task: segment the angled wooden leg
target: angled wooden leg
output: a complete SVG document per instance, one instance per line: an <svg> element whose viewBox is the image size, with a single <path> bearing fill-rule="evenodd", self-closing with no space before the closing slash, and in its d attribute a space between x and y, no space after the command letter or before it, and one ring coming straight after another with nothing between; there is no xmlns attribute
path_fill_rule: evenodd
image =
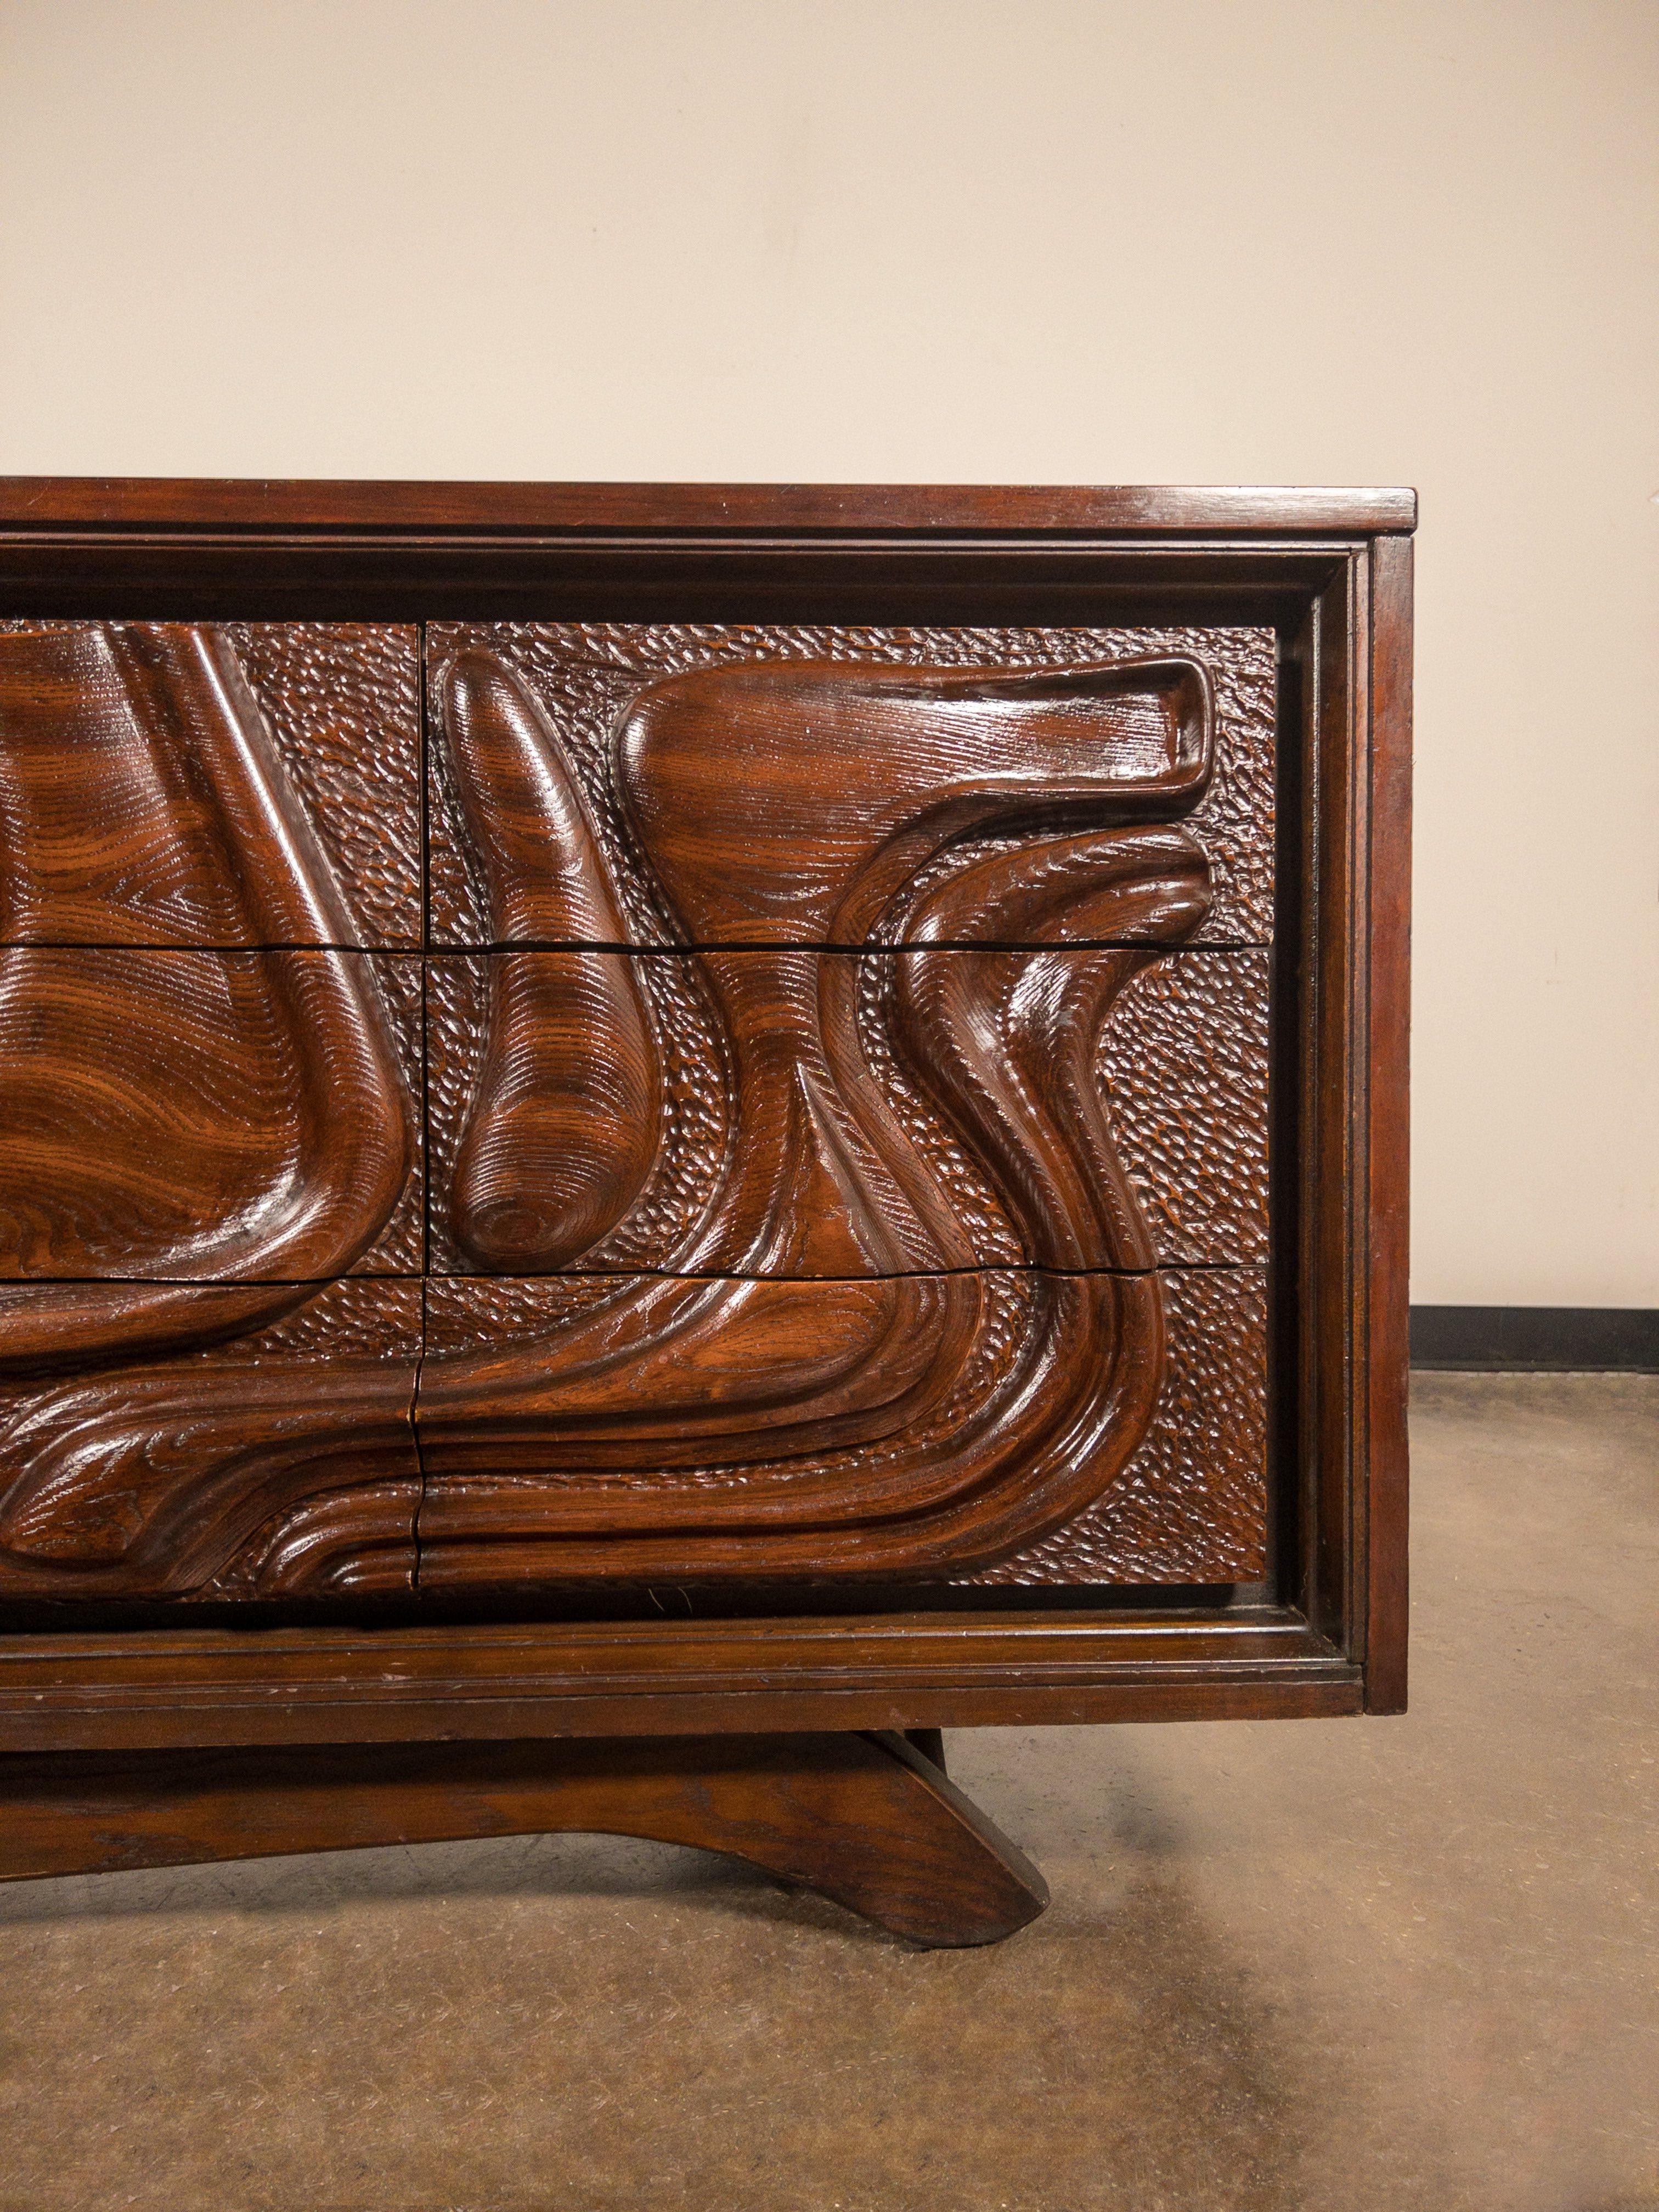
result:
<svg viewBox="0 0 1659 2212"><path fill-rule="evenodd" d="M897 1934L929 1948L994 1942L1037 1916L1048 1899L1041 1874L903 1735L885 1732L301 1747L9 1757L0 1760L0 1880L325 1850L550 1831L613 1832L690 1844L738 1856L819 1892Z"/></svg>

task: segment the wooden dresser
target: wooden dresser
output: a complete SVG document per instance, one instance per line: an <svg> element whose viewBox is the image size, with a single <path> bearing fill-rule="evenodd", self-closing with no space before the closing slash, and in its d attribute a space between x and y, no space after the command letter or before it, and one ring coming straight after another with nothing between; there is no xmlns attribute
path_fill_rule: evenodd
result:
<svg viewBox="0 0 1659 2212"><path fill-rule="evenodd" d="M0 500L0 1874L528 1828L605 1826L738 1850L926 1942L988 1941L1041 1909L1041 1877L945 1778L937 1729L978 1723L1393 1712L1404 1697L1407 1056L1411 494L1381 491L288 484L9 480Z"/></svg>

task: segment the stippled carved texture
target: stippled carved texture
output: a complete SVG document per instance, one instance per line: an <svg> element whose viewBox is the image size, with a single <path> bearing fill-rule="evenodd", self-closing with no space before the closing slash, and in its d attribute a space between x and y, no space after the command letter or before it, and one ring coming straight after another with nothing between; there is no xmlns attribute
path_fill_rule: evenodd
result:
<svg viewBox="0 0 1659 2212"><path fill-rule="evenodd" d="M1162 953L1135 975L1110 1006L1096 1054L1097 1079L1111 1129L1161 1263L1233 1264L1266 1256L1268 953L1254 950ZM574 1263L582 1270L681 1267L717 1185L732 1133L732 1080L699 957L654 955L634 962L651 999L668 1074L660 1153L639 1202L615 1231ZM992 1178L921 1089L893 1044L891 998L896 964L915 954L815 956L824 960L857 961L857 1064L830 1063L842 1093L872 1081L969 1243L970 1264L1016 1266L1030 1258ZM432 1267L437 1273L476 1273L458 1250L450 1225L453 1167L483 1054L487 956L436 956L428 962L428 1140L432 1179ZM1024 956L959 952L930 957L979 963L986 975ZM1084 950L1047 956L1066 964L1102 957ZM757 967L768 955L734 952L723 959ZM549 951L524 957L555 963L571 956Z"/></svg>
<svg viewBox="0 0 1659 2212"><path fill-rule="evenodd" d="M365 946L417 949L422 942L418 633L412 626L283 623L226 626L290 778L309 813Z"/></svg>
<svg viewBox="0 0 1659 2212"><path fill-rule="evenodd" d="M520 1278L447 1279L435 1275L428 1287L425 1332L426 1352L434 1358L501 1350L544 1340L567 1325L625 1297L634 1284L634 1277L575 1274Z"/></svg>
<svg viewBox="0 0 1659 2212"><path fill-rule="evenodd" d="M234 1364L301 1358L393 1362L412 1366L422 1350L422 1292L419 1280L367 1281L359 1277L341 1279L322 1288L272 1326L198 1355L203 1360Z"/></svg>
<svg viewBox="0 0 1659 2212"><path fill-rule="evenodd" d="M634 963L653 1021L662 1072L662 1113L658 1153L636 1200L616 1230L580 1258L581 1269L626 1269L665 1265L665 1256L683 1248L712 1200L726 1156L732 1121L729 1072L720 1032L696 962L676 957L653 957ZM457 1152L471 1110L483 1057L488 987L486 957L434 955L428 963L427 1045L431 1270L434 1275L477 1273L453 1234L452 1199Z"/></svg>
<svg viewBox="0 0 1659 2212"><path fill-rule="evenodd" d="M422 1304L421 1283L416 1279L379 1281L358 1277L341 1278L314 1291L300 1292L299 1302L273 1324L184 1354L183 1359L212 1373L258 1365L289 1366L295 1359L368 1361L404 1365L411 1377L422 1351ZM60 1377L14 1380L0 1385L0 1437L12 1419L64 1387ZM113 1397L118 1398L125 1377L137 1370L111 1370L105 1382Z"/></svg>
<svg viewBox="0 0 1659 2212"><path fill-rule="evenodd" d="M963 1583L994 1585L1255 1583L1266 1576L1266 1277L1260 1268L1165 1271L1163 1276L1167 1347L1164 1383L1149 1433L1105 1496L1036 1543Z"/></svg>
<svg viewBox="0 0 1659 2212"><path fill-rule="evenodd" d="M1162 1261L1224 1264L1266 1261L1268 1248L1269 953L1254 949L1174 954L1150 963L1127 986L1103 1029L1095 1063L1114 1138Z"/></svg>
<svg viewBox="0 0 1659 2212"><path fill-rule="evenodd" d="M861 957L856 1007L858 1041L862 1057L902 1132L963 1231L979 1265L1018 1265L1023 1257L1019 1237L988 1174L921 1093L913 1076L895 1052L889 1033L894 963L892 957Z"/></svg>
<svg viewBox="0 0 1659 2212"><path fill-rule="evenodd" d="M613 1487L640 1492L692 1491L740 1498L754 1492L763 1468L768 1486L824 1481L846 1485L849 1496L902 1455L923 1450L954 1432L969 1413L991 1400L1008 1380L1026 1340L1041 1324L1042 1279L1021 1270L988 1270L976 1279L986 1316L974 1334L969 1355L924 1425L910 1426L878 1443L805 1454L793 1462L722 1461L712 1450L708 1462L653 1465L645 1452L636 1465L607 1468L605 1479ZM525 1352L551 1343L563 1328L621 1306L644 1288L639 1278L497 1279L486 1284L433 1283L428 1297L427 1345L428 1355ZM520 1484L518 1492L532 1522L534 1484ZM811 1291L800 1286L803 1321L811 1326ZM453 1524L453 1516L443 1513L441 1490L434 1517Z"/></svg>
<svg viewBox="0 0 1659 2212"><path fill-rule="evenodd" d="M1275 682L1273 634L1265 629L1164 626L1142 629L969 629L833 626L438 623L428 628L428 692L439 698L442 671L466 649L488 650L530 684L579 779L616 888L630 941L642 946L682 939L623 809L617 787L614 736L630 705L650 682L693 670L790 660L1014 672L1131 660L1161 654L1191 656L1207 670L1215 701L1215 766L1208 792L1187 822L1210 859L1214 904L1194 941L1267 943L1273 938ZM491 942L485 887L474 873L447 768L441 714L434 714L434 741L429 748L429 923L432 944L477 947ZM880 918L872 942L895 941L915 899L977 859L1016 848L1013 837L985 837L954 843L916 875L905 896Z"/></svg>
<svg viewBox="0 0 1659 2212"><path fill-rule="evenodd" d="M381 952L222 955L280 964L204 1051L192 1000L157 981L149 1017L120 1030L93 947L137 927L123 886L137 878L174 983L207 943L407 944L418 797L398 740L417 699L406 634L322 626L149 627L8 642L15 786L33 808L16 911L86 918L52 1000L39 954L10 953L24 1017L56 1006L64 1088L94 1066L153 1102L190 1052L203 1069L201 1142L158 1197L153 1145L128 1146L134 1214L189 1183L206 1237L232 1238L221 1288L97 1282L0 1293L17 1386L0 1414L0 1588L71 1595L295 1595L579 1583L945 1577L1012 1565L1024 1580L1234 1580L1260 1571L1265 1528L1260 1280L1253 1334L1237 1272L1187 1277L1158 1263L1259 1257L1265 1237L1266 953L1170 949L1271 934L1273 656L1267 632L685 629L489 625L434 629L430 945L423 963ZM58 769L75 715L106 751L114 837L101 837ZM281 1279L252 1295L260 1257L234 1241L274 1232L350 1274L319 1295ZM403 1164L398 1114L426 1096L434 1187ZM59 1079L50 1064L22 1078L23 1107ZM96 1371L79 1355L89 1317L103 1330ZM367 1279L428 1264L425 1283Z"/></svg>
<svg viewBox="0 0 1659 2212"><path fill-rule="evenodd" d="M1005 1583L1017 1586L1253 1582L1266 1573L1265 1279L1261 1270L1176 1270L1160 1274L1166 1345L1164 1383L1149 1431L1101 1498L1042 1540L980 1574L956 1577L957 1586ZM752 1495L763 1474L768 1495L782 1495L792 1475L804 1488L828 1485L851 1499L883 1478L902 1455L945 1451L961 1426L1007 1388L1045 1323L1048 1279L1033 1272L989 1270L978 1279L986 1305L969 1358L923 1425L891 1438L764 1467L716 1459L653 1467L645 1457L582 1473L580 1489L620 1516L649 1515L653 1500L700 1498L711 1514ZM525 1580L559 1581L569 1555L556 1541L568 1517L568 1492L511 1472L454 1477L440 1464L422 1519L423 1581L433 1590L489 1582L492 1558L507 1557ZM427 1325L428 1355L494 1355L502 1370L569 1327L623 1307L639 1291L630 1279L588 1277L432 1285Z"/></svg>

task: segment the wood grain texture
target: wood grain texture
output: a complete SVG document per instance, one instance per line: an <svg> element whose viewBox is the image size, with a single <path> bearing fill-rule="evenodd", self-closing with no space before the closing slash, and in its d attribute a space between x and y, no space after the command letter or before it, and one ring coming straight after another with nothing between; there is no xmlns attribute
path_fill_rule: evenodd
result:
<svg viewBox="0 0 1659 2212"><path fill-rule="evenodd" d="M289 1311L267 1328L188 1354L53 1381L13 1382L0 1389L0 1596L47 1598L388 1595L412 1590L419 1471L410 1414L421 1344L422 1297L419 1282L353 1279L289 1295ZM210 1339L216 1291L185 1287L174 1291L183 1336Z"/></svg>
<svg viewBox="0 0 1659 2212"><path fill-rule="evenodd" d="M368 948L419 950L423 936L421 799L420 635L415 624L285 623L228 623L225 632L267 723L277 753L333 870L352 928L349 942Z"/></svg>
<svg viewBox="0 0 1659 2212"><path fill-rule="evenodd" d="M1034 1542L1109 1491L1154 1424L1167 1358L1160 1251L1120 1153L1101 1061L1110 1011L1167 947L1202 931L1216 899L1212 860L1184 823L1217 780L1216 681L1192 652L1089 653L1076 637L966 636L826 633L629 633L645 655L596 750L510 655L465 639L431 667L445 780L494 951L419 997L441 1264L512 1277L580 1267L602 1294L569 1301L531 1338L447 1345L422 1303L415 1423L423 1490L412 1580L422 1589L592 1579L848 1577L972 1571ZM176 1352L278 1318L317 1281L363 1265L375 1237L410 1258L409 987L394 1026L371 954L77 947L12 949L13 1120L0 1164L17 1197L15 1273L39 1285L0 1304L16 1372ZM283 1370L275 1349L253 1389L227 1366L164 1365L49 1390L14 1424L15 1478L0 1529L21 1576L84 1577L122 1594L372 1587L380 1520L404 1514L409 1444L398 1364L336 1355L326 1390ZM15 632L17 725L43 757L64 714L83 706L128 769L219 768L203 818L251 845L255 914L343 917L343 892L248 684L248 663L317 701L307 634L76 627ZM628 951L647 896L678 934L714 940L694 956ZM1213 1558L1260 1553L1261 1497L1232 1498ZM1266 1202L1260 1100L1255 1139L1233 1133L1247 1218ZM578 676L612 682L611 637L586 634ZM220 893L202 848L179 863L193 896ZM1167 1120L1216 1118L1201 1095L1157 1103ZM472 1273L453 1279L447 1304L489 1313ZM854 955L821 949L881 931L892 949ZM1240 1033L1266 1021L1260 971ZM1031 1273L984 1268L999 1242Z"/></svg>
<svg viewBox="0 0 1659 2212"><path fill-rule="evenodd" d="M1250 1581L1265 1569L1264 1291L1259 1269L1067 1277L990 1269L956 1276L797 1283L580 1276L431 1284L417 1419L428 1486L421 1518L422 1588L433 1590L522 1583L929 1575L1020 1552L1014 1581ZM1077 1538L1030 1548L1061 1522Z"/></svg>
<svg viewBox="0 0 1659 2212"><path fill-rule="evenodd" d="M896 1732L408 1747L316 1747L295 1753L143 1754L118 1762L66 1758L0 1761L0 1880L480 1836L572 1831L628 1834L723 1852L815 1889L896 1934L928 1948L997 1942L1039 1914L1048 1899L1042 1876L926 1756Z"/></svg>
<svg viewBox="0 0 1659 2212"><path fill-rule="evenodd" d="M429 1267L434 1274L477 1273L478 1257L464 1250L455 1234L456 1164L463 1132L471 1126L486 1079L485 1057L493 1020L504 1048L507 1026L499 1017L519 1011L501 999L492 1003L489 981L498 958L515 965L521 977L549 976L541 1004L521 1004L524 1019L512 1022L512 1035L541 1030L543 1005L556 1018L591 986L596 963L623 966L643 1009L651 1042L599 1097L611 1103L596 1121L613 1121L614 1103L653 1057L659 1069L655 1100L638 1104L636 1126L653 1129L655 1149L631 1203L610 1228L587 1215L591 1239L574 1261L584 1268L633 1270L660 1264L662 1255L686 1248L712 1206L726 1172L735 1107L727 1045L707 979L692 959L678 956L638 959L607 954L526 952L505 956L434 955L425 964L428 1149L431 1181ZM589 1139L605 1156L603 1126ZM532 1044L528 1065L545 1059Z"/></svg>
<svg viewBox="0 0 1659 2212"><path fill-rule="evenodd" d="M0 478L0 526L40 536L71 527L116 532L234 531L265 538L345 532L466 537L505 533L632 532L1104 532L1155 537L1188 532L1235 536L1410 532L1417 525L1417 494L1401 487L1096 485L1092 486L434 482L13 476Z"/></svg>
<svg viewBox="0 0 1659 2212"><path fill-rule="evenodd" d="M909 904L959 868L1029 845L1045 820L1067 829L1182 815L1211 863L1212 910L1200 932L1212 942L1267 942L1273 934L1274 649L1270 632L1203 629L966 630L811 626L433 623L428 635L428 692L441 715L429 752L431 941L459 947L517 941L673 944L900 942ZM454 720L454 669L488 663L563 760L602 866L613 884L620 936L586 938L595 922L568 915L556 927L492 912L493 842L470 837L457 768L477 746Z"/></svg>
<svg viewBox="0 0 1659 2212"><path fill-rule="evenodd" d="M638 1619L533 1620L272 1626L256 1637L185 1613L139 1636L104 1626L0 1635L0 1745L16 1751L453 1740L458 1735L495 1741L615 1734L879 1728L902 1711L908 1725L966 1726L1333 1717L1361 1710L1362 1670L1285 1603L1034 1608L988 1597L981 1606L931 1610L915 1599L854 1612L752 1611L740 1618L692 1618L666 1588Z"/></svg>
<svg viewBox="0 0 1659 2212"><path fill-rule="evenodd" d="M256 1325L298 1302L297 1285L344 1274L366 1259L382 1267L410 1252L417 1224L408 1196L421 1143L413 1066L413 978L376 975L380 956L339 952L221 954L98 948L0 950L0 1375L160 1352ZM222 1286L190 1297L171 1286L188 1283Z"/></svg>
<svg viewBox="0 0 1659 2212"><path fill-rule="evenodd" d="M418 659L412 627L307 623L209 625L10 622L0 625L0 943L224 945L347 945L418 947L421 940Z"/></svg>
<svg viewBox="0 0 1659 2212"><path fill-rule="evenodd" d="M528 1265L483 1270L524 1274L567 1264L600 1270L843 1274L1025 1261L1058 1267L1262 1261L1267 1243L1268 953L1263 949L1126 956L1064 948L1045 954L952 951L855 956L745 951L643 957L575 951L434 957L428 967L428 1123L434 1273L477 1273L483 1262L459 1234L469 1206L456 1172L464 1142L492 1087L490 1049L538 1098L597 1126L582 1146L565 1138L559 1174L572 1176L615 1127L617 1096L643 1090L644 1054L631 1059L595 1013L578 1052L566 1041L572 1010L611 1002L633 986L665 1072L658 1101L640 1098L633 1125L653 1143L634 1204L578 1245L544 1244ZM1115 1191L1119 1213L1097 1221L1095 1208ZM592 981L595 969L618 976L609 994ZM571 1218L590 1220L579 1195Z"/></svg>
<svg viewBox="0 0 1659 2212"><path fill-rule="evenodd" d="M1099 1077L1100 1038L1111 1007L1156 953L1201 931L1217 897L1212 858L1185 823L1217 779L1216 683L1196 653L1101 649L1097 636L489 627L431 634L428 691L441 713L432 803L434 917L472 898L494 952L430 999L443 1033L429 1051L436 1208L462 1267L491 1256L471 1152L538 1104L512 1249L541 1269L646 1263L662 1271L544 1301L541 1332L505 1345L466 1338L484 1287L457 1279L434 1305L416 1413L428 1487L421 1519L422 1585L930 1572L981 1565L1035 1540L1109 1489L1146 1435L1164 1383L1164 1300L1146 1218L1118 1155ZM667 1246L629 1244L626 1220L668 1141L649 957L622 947L695 942L675 996L711 1014L700 1090L725 1110L704 1115L706 1198ZM975 1240L874 1071L879 1060L980 1180L1028 1276L978 1271ZM1231 794L1271 772L1271 743L1229 746ZM1264 1515L1256 1495L1232 1551L1260 1565ZM896 949L856 958L822 949L881 936ZM1271 854L1271 804L1241 810ZM441 1308L457 1315L463 1341L445 1346ZM1265 1205L1265 1163L1257 1147L1254 1210Z"/></svg>
<svg viewBox="0 0 1659 2212"><path fill-rule="evenodd" d="M462 1258L478 1267L512 1273L575 1260L605 1237L635 1204L658 1150L659 1070L653 1028L632 964L580 951L556 964L509 952L491 961L483 981L482 1060L458 1137L447 1213ZM441 681L453 786L486 884L491 933L497 939L620 941L625 932L580 787L533 695L491 656L464 653L446 666Z"/></svg>
<svg viewBox="0 0 1659 2212"><path fill-rule="evenodd" d="M924 1574L987 1564L1060 1522L1108 1486L1149 1424L1163 1374L1162 1304L1154 1276L968 1273L830 1282L624 1278L617 1292L544 1340L423 1362L417 1416L427 1490L421 1525L423 1588L507 1582Z"/></svg>

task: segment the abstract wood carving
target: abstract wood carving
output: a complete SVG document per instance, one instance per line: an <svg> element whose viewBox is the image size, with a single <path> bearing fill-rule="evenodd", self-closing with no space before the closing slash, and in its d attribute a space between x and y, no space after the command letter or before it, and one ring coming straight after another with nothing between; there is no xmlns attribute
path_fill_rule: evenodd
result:
<svg viewBox="0 0 1659 2212"><path fill-rule="evenodd" d="M59 623L0 633L0 1591L38 1596L306 1597L561 1587L999 1580L1247 1582L1264 1571L1267 1068L1273 846L1273 641L1258 631L1032 632L433 624L427 638L428 842L410 833L409 632L356 627Z"/></svg>

